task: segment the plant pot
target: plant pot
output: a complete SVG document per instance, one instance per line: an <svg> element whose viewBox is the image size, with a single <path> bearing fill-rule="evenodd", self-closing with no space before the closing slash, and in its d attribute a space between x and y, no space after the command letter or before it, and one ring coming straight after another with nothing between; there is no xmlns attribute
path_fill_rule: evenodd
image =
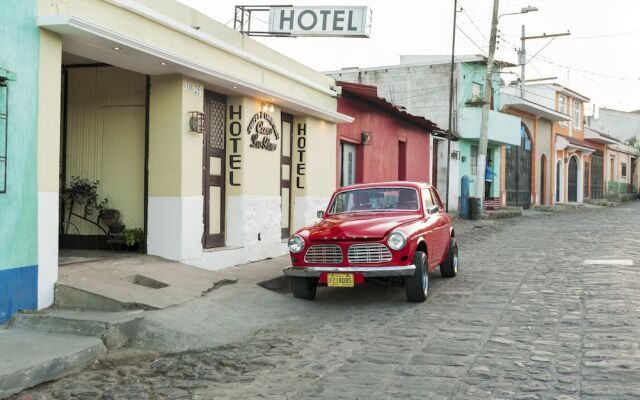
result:
<svg viewBox="0 0 640 400"><path fill-rule="evenodd" d="M116 223L107 226L109 226L109 232L112 234L117 234L122 233L125 229L125 225L123 224L114 224ZM107 225L106 223L105 221L105 225Z"/></svg>

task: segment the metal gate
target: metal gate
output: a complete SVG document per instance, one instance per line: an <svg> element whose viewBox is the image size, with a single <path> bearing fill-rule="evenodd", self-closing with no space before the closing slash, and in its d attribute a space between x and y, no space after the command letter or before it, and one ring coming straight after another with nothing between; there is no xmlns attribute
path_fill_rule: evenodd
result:
<svg viewBox="0 0 640 400"><path fill-rule="evenodd" d="M569 162L568 173L568 202L577 202L578 177L578 165L575 157L571 157Z"/></svg>
<svg viewBox="0 0 640 400"><path fill-rule="evenodd" d="M226 121L226 97L222 95L205 90L204 97L204 109L206 121L206 126L204 138L203 157L204 226L203 244L205 248L224 246L225 208L225 163Z"/></svg>
<svg viewBox="0 0 640 400"><path fill-rule="evenodd" d="M521 124L521 142L520 146L509 145L506 149L506 202L508 206L520 206L524 208L529 208L531 204L531 142L527 134L525 126Z"/></svg>
<svg viewBox="0 0 640 400"><path fill-rule="evenodd" d="M591 176L590 191L592 199L603 199L603 154L600 152L594 152L591 156L591 167L590 165Z"/></svg>

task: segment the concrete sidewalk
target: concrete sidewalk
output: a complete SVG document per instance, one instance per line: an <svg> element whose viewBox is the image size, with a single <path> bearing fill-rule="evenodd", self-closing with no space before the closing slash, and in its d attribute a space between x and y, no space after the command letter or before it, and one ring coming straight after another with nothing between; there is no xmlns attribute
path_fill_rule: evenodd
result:
<svg viewBox="0 0 640 400"><path fill-rule="evenodd" d="M258 283L282 276L282 269L289 265L289 258L284 256L213 272L149 257L120 258L66 266L61 273L61 283L86 290L85 297L80 297L74 305L81 305L82 299L89 300L88 308L99 309L105 305L143 303L159 309L150 311L89 311L54 308L33 313L18 314L0 332L0 399L46 381L55 380L84 368L106 353L108 349L117 349L121 352L169 353L213 347L234 343L247 338L262 328L296 318L300 313L300 303L273 291L261 288ZM154 280L172 284L166 288L154 289L131 283L131 276L141 272ZM218 282L236 283L216 286ZM101 296L108 300L95 302Z"/></svg>

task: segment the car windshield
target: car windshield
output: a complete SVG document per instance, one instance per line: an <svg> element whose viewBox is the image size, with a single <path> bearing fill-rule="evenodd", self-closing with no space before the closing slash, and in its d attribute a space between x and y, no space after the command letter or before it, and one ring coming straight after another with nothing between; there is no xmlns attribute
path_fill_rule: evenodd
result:
<svg viewBox="0 0 640 400"><path fill-rule="evenodd" d="M332 214L355 212L388 211L418 211L420 208L417 191L411 188L398 188L381 187L352 190L338 193L335 197L329 211Z"/></svg>

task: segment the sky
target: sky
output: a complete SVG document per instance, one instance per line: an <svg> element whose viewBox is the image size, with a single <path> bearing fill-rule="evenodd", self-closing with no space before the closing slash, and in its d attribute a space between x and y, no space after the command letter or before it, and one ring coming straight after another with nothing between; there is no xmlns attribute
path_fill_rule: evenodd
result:
<svg viewBox="0 0 640 400"><path fill-rule="evenodd" d="M499 21L499 38L495 58L517 64L516 48L520 47L521 25L526 25L526 36L557 33L571 31L571 36L554 39L531 39L526 41L527 57L532 59L526 65L526 79L557 77L556 82L589 97L595 106L627 111L640 110L640 0L500 0L499 14L518 12L527 5L536 6L540 11L524 14L502 16ZM454 0L295 0L292 5L366 5L373 10L371 38L254 38L289 57L320 71L330 71L348 67L368 67L399 64L399 55L418 54L451 54ZM457 28L455 54L488 54L493 0L458 0ZM272 1L254 0L247 3L225 0L179 0L232 28L235 5L279 4ZM518 78L520 71L518 66L502 76L507 83ZM257 19L252 22L257 29L265 25ZM268 12L258 18L268 21Z"/></svg>

